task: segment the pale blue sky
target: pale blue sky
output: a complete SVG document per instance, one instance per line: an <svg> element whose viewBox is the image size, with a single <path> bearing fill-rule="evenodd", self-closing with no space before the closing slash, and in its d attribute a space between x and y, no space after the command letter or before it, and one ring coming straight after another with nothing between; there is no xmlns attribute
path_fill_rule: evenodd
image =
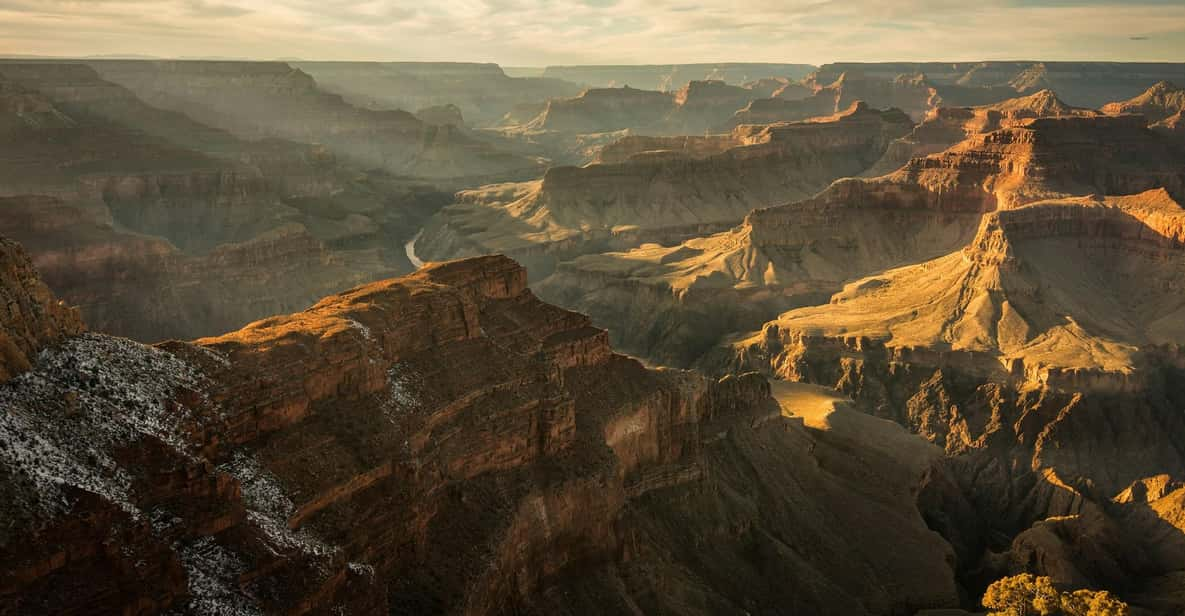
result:
<svg viewBox="0 0 1185 616"><path fill-rule="evenodd" d="M492 61L507 65L753 61L822 63L834 61L1026 59L1058 60L1185 61L1185 1L1019 0L759 0L748 2L713 0L368 0L0 0L0 54L69 55L141 54L171 57L207 56L269 58Z"/></svg>

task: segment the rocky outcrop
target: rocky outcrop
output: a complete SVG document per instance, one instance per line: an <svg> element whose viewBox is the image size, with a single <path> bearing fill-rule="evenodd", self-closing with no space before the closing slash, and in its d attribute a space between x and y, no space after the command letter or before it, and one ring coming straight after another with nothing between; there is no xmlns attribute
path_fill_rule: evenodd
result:
<svg viewBox="0 0 1185 616"><path fill-rule="evenodd" d="M767 611L793 609L817 614L889 614L957 604L948 547L925 527L913 504L922 470L893 456L851 457L845 431L815 430L784 416L763 378L752 374L711 381L691 373L651 370L609 351L604 334L579 315L540 303L526 288L526 272L503 257L430 265L413 276L370 284L324 300L303 313L266 319L224 336L152 347L94 334L76 337L42 356L35 370L0 387L0 462L5 493L0 580L0 612L346 613L593 613Z"/></svg>
<svg viewBox="0 0 1185 616"><path fill-rule="evenodd" d="M1033 94L992 104L973 107L941 107L934 109L907 135L891 143L883 158L864 174L871 178L896 171L912 159L940 152L972 136L1018 125L1026 120L1042 117L1081 117L1097 115L1095 111L1068 106L1058 99L1055 93L1049 90L1043 90Z"/></svg>
<svg viewBox="0 0 1185 616"><path fill-rule="evenodd" d="M1141 114L1153 125L1185 110L1185 90L1167 81L1162 81L1155 84L1143 93L1126 101L1109 103L1102 108L1103 113L1114 114Z"/></svg>
<svg viewBox="0 0 1185 616"><path fill-rule="evenodd" d="M539 289L548 299L590 314L624 349L669 365L690 365L738 328L750 332L783 311L821 301L843 288L844 283L899 265L919 262L956 251L975 236L983 214L1065 195L1132 194L1163 186L1176 196L1183 189L1179 146L1147 130L1139 116L1079 117L1025 119L1015 126L976 136L936 155L915 159L894 174L874 179L838 181L817 196L796 203L756 210L737 229L664 247L647 245L630 251L584 256L562 264Z"/></svg>
<svg viewBox="0 0 1185 616"><path fill-rule="evenodd" d="M901 112L874 110L855 104L845 113L817 122L740 127L727 136L712 138L629 138L609 148L606 156L621 163L551 168L540 183L494 187L461 194L461 202L445 208L427 226L416 248L421 258L436 259L500 252L524 261L536 281L549 274L558 260L602 250L619 250L646 242L676 242L693 235L718 231L738 223L750 209L815 193L837 177L856 175L882 154L888 142L910 129L911 123Z"/></svg>
<svg viewBox="0 0 1185 616"><path fill-rule="evenodd" d="M78 310L58 301L41 280L22 247L11 240L0 238L0 299L4 307L0 319L0 383L28 370L40 351L65 337L79 334L84 330Z"/></svg>

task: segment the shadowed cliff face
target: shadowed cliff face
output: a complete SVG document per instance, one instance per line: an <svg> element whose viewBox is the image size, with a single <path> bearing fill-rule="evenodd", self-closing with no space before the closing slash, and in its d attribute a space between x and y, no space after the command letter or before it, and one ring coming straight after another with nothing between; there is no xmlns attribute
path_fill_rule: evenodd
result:
<svg viewBox="0 0 1185 616"><path fill-rule="evenodd" d="M541 303L526 288L526 271L503 257L429 265L413 276L370 284L326 299L304 312L268 319L222 336L153 347L95 334L73 337L41 355L34 371L0 386L5 527L0 534L0 613L163 611L187 614L320 613L633 613L643 611L715 614L795 610L823 614L888 614L957 604L949 547L925 527L914 503L930 455L906 459L887 453L855 458L847 454L863 423L806 426L772 398L766 381L754 374L711 381L692 373L650 370L609 350L606 335L582 316Z"/></svg>
<svg viewBox="0 0 1185 616"><path fill-rule="evenodd" d="M78 311L58 302L41 280L21 245L4 238L0 242L0 295L4 308L0 325L0 381L5 381L30 369L39 351L66 337L80 334L84 330Z"/></svg>
<svg viewBox="0 0 1185 616"><path fill-rule="evenodd" d="M622 249L648 242L675 242L690 236L721 230L741 221L750 210L789 198L809 196L835 179L859 173L881 155L888 143L909 129L911 122L899 111L877 111L856 103L845 113L811 122L739 127L727 135L698 138L629 137L606 148L601 155L604 163L581 167L551 168L541 182L514 186L496 186L460 194L461 202L447 207L430 221L416 249L423 258L436 259L496 252L522 259L537 280L549 275L558 260L602 250Z"/></svg>

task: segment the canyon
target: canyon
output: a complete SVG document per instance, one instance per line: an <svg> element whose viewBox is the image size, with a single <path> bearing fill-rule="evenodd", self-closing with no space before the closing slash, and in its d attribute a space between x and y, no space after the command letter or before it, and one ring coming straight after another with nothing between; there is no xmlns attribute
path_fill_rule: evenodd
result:
<svg viewBox="0 0 1185 616"><path fill-rule="evenodd" d="M506 67L484 63L172 60L0 60L0 556L0 614L795 614L957 616L979 611L990 583L1023 573L1046 577L1060 592L1104 588L1141 615L1185 611L1185 121L1185 64L1035 61Z"/></svg>
<svg viewBox="0 0 1185 616"><path fill-rule="evenodd" d="M526 271L502 256L429 265L411 276L365 285L323 300L304 312L267 319L221 336L149 347L111 336L62 330L31 344L42 349L35 368L1 385L6 527L0 581L1 613L163 611L188 614L351 612L545 613L742 612L792 607L813 613L862 614L957 604L949 547L926 527L911 501L935 452L919 458L888 451L857 461L844 453L860 430L888 434L926 452L929 446L894 425L851 411L835 411L835 428L811 429L778 403L765 379L753 373L713 380L689 372L649 369L610 350L606 335L585 317L542 303L526 288ZM2 278L5 295L49 311L54 303L34 281ZM871 490L853 488L874 472L893 479ZM4 271L30 269L16 251L7 251ZM760 582L773 567L785 577L778 586ZM850 521L837 533L836 517Z"/></svg>
<svg viewBox="0 0 1185 616"><path fill-rule="evenodd" d="M458 202L445 207L428 222L416 252L428 260L488 253L503 253L525 264L536 281L546 277L561 259L600 250L621 249L647 242L672 242L706 232L726 229L741 221L750 210L789 198L809 196L837 178L858 174L881 157L890 142L906 133L913 125L900 111L878 111L856 102L845 112L807 122L741 126L727 134L705 137L626 137L602 148L599 162L583 167L553 167L537 182L491 186L458 194Z"/></svg>

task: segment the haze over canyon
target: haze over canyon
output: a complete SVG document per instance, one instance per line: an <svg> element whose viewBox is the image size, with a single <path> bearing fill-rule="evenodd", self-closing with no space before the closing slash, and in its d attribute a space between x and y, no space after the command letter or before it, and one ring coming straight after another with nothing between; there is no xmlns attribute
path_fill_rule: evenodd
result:
<svg viewBox="0 0 1185 616"><path fill-rule="evenodd" d="M715 7L622 2L544 5L404 8L384 3L163 3L156 17L131 11L144 3L0 2L1 33L23 25L45 41L0 58L0 615L87 614L202 616L259 614L1029 616L1185 615L1185 63L1065 34L1084 29L1083 15L1114 16L1114 36L1185 58L1180 6L1151 2L1122 15L1109 2L902 8L753 6L750 24ZM848 22L855 33L951 22L968 46L942 62L890 35L878 62L825 62L869 49L831 29L815 53L754 53L759 41L781 41L769 20L785 13L784 34ZM522 24L489 48L489 63L339 60L381 47L381 33L406 32L385 55L412 47L431 23L465 55L482 42L483 21ZM963 14L1062 15L1066 25L1017 24L1016 39L1047 29L1049 41L1016 43L1016 55L1035 48L1061 60L963 60L998 39L954 19ZM598 33L586 39L539 38L557 62L532 66L525 36L550 24ZM306 24L325 22L289 53L270 53L291 41L260 23ZM737 62L660 63L663 57L734 48ZM656 44L706 21L693 48L660 53ZM223 53L212 54L192 27L225 22ZM1099 61L1060 53L1071 38ZM300 57L292 60L180 59L213 56Z"/></svg>

